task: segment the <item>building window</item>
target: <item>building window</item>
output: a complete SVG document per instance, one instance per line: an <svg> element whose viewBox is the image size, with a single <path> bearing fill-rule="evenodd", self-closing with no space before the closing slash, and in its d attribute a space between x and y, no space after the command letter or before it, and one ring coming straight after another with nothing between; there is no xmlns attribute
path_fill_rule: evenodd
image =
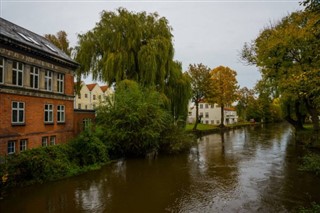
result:
<svg viewBox="0 0 320 213"><path fill-rule="evenodd" d="M42 137L42 146L44 147L48 145L48 137Z"/></svg>
<svg viewBox="0 0 320 213"><path fill-rule="evenodd" d="M45 90L50 91L52 91L52 72L48 70L46 70L45 73Z"/></svg>
<svg viewBox="0 0 320 213"><path fill-rule="evenodd" d="M58 105L57 108L57 122L58 122L60 123L65 122L65 106L63 105Z"/></svg>
<svg viewBox="0 0 320 213"><path fill-rule="evenodd" d="M44 111L45 115L44 120L45 123L53 123L53 105L51 104L45 104L45 108Z"/></svg>
<svg viewBox="0 0 320 213"><path fill-rule="evenodd" d="M81 99L81 94L78 94L78 99Z"/></svg>
<svg viewBox="0 0 320 213"><path fill-rule="evenodd" d="M24 67L22 63L20 62L15 61L13 62L12 73L12 84L19 86L23 86L23 69Z"/></svg>
<svg viewBox="0 0 320 213"><path fill-rule="evenodd" d="M24 102L12 102L12 124L24 124L25 118L24 118L25 113L24 106L25 106Z"/></svg>
<svg viewBox="0 0 320 213"><path fill-rule="evenodd" d="M91 123L91 119L90 118L86 118L84 119L83 120L83 128L84 130L88 128L89 127Z"/></svg>
<svg viewBox="0 0 320 213"><path fill-rule="evenodd" d="M96 100L96 95L93 95L93 100Z"/></svg>
<svg viewBox="0 0 320 213"><path fill-rule="evenodd" d="M88 96L89 95L85 94L85 98L88 98Z"/></svg>
<svg viewBox="0 0 320 213"><path fill-rule="evenodd" d="M4 58L0 57L0 83L4 83Z"/></svg>
<svg viewBox="0 0 320 213"><path fill-rule="evenodd" d="M205 118L209 118L209 113L207 112L205 112Z"/></svg>
<svg viewBox="0 0 320 213"><path fill-rule="evenodd" d="M211 108L214 108L214 104L213 105L212 103Z"/></svg>
<svg viewBox="0 0 320 213"><path fill-rule="evenodd" d="M63 93L64 91L64 74L60 74L60 72L57 76L57 90L59 93Z"/></svg>
<svg viewBox="0 0 320 213"><path fill-rule="evenodd" d="M208 104L205 104L205 108L207 109L208 108Z"/></svg>
<svg viewBox="0 0 320 213"><path fill-rule="evenodd" d="M7 148L7 150L8 154L12 154L15 153L15 142L17 141L8 141Z"/></svg>
<svg viewBox="0 0 320 213"><path fill-rule="evenodd" d="M56 137L55 136L51 136L50 139L50 145L55 145L56 141Z"/></svg>
<svg viewBox="0 0 320 213"><path fill-rule="evenodd" d="M39 68L35 67L31 67L30 74L30 87L34 89L39 89Z"/></svg>
<svg viewBox="0 0 320 213"><path fill-rule="evenodd" d="M86 104L85 107L86 110L88 108Z"/></svg>
<svg viewBox="0 0 320 213"><path fill-rule="evenodd" d="M81 104L78 104L78 109L81 109Z"/></svg>
<svg viewBox="0 0 320 213"><path fill-rule="evenodd" d="M27 150L27 141L28 143L27 139L23 139L21 140L20 141L20 152Z"/></svg>
<svg viewBox="0 0 320 213"><path fill-rule="evenodd" d="M203 104L200 104L199 107L201 110L203 108Z"/></svg>

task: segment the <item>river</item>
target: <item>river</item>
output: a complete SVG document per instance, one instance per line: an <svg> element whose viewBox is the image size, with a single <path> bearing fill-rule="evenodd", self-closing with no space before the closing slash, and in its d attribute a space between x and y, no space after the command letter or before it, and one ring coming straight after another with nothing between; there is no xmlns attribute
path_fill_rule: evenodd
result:
<svg viewBox="0 0 320 213"><path fill-rule="evenodd" d="M298 159L303 153L303 149L295 144L292 128L285 124L257 126L247 127L230 131L223 134L214 134L202 137L197 146L192 148L189 153L173 156L160 156L153 160L139 159L121 160L106 166L99 170L63 180L11 190L4 199L0 201L0 212L21 212L25 213L46 212L104 212L127 213L186 212L293 212L300 206L306 205L313 201L320 202L320 178L298 170Z"/></svg>

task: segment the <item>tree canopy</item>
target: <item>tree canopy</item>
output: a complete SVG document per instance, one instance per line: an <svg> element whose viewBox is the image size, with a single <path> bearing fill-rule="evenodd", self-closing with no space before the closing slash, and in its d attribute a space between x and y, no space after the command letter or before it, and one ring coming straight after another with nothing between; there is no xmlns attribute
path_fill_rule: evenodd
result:
<svg viewBox="0 0 320 213"><path fill-rule="evenodd" d="M210 68L201 63L199 64L190 64L187 72L189 77L190 77L191 83L191 91L192 89L191 101L195 104L196 110L196 119L195 124L193 129L196 130L199 119L198 110L199 102L206 100L204 99L209 99L213 94L214 90L213 89L213 85L211 79L210 72Z"/></svg>
<svg viewBox="0 0 320 213"><path fill-rule="evenodd" d="M94 80L100 80L111 84L126 79L137 81L142 85L154 85L163 89L166 80L170 75L170 70L173 60L174 51L172 41L172 36L171 29L166 18L160 16L156 13L147 14L146 12L136 13L130 12L123 8L119 8L116 12L103 11L101 14L101 19L94 28L86 33L79 36L79 41L76 59L81 65L81 71L85 74L91 73Z"/></svg>
<svg viewBox="0 0 320 213"><path fill-rule="evenodd" d="M231 105L237 98L237 91L239 87L237 83L236 77L237 73L233 70L228 67L220 66L215 68L210 72L211 77L211 81L212 81L214 86L213 87L215 91L215 95L211 97L210 102L219 104L221 108L221 125L223 128L224 124L224 107L228 105Z"/></svg>
<svg viewBox="0 0 320 213"><path fill-rule="evenodd" d="M60 31L55 34L57 35L49 34L45 34L44 37L50 41L55 45L62 50L69 56L71 56L71 55L73 48L69 46L69 40L67 38L67 33L64 31Z"/></svg>
<svg viewBox="0 0 320 213"><path fill-rule="evenodd" d="M181 63L173 60L174 50L172 40L172 29L169 25L167 19L155 13L148 14L145 12L136 13L130 12L123 8L119 8L116 12L103 11L101 14L101 19L93 29L84 34L80 35L78 45L76 48L76 61L81 64L80 71L83 75L92 74L93 79L109 83L109 85L116 84L125 79L136 81L142 86L154 89L163 94L167 99L167 106L176 120L181 118L185 119L187 115L187 106L190 95L190 83L188 77L182 73Z"/></svg>
<svg viewBox="0 0 320 213"><path fill-rule="evenodd" d="M303 118L301 115L301 107L304 105L312 117L316 129L318 129L318 115L320 91L319 69L320 65L320 29L316 27L319 18L319 14L309 12L299 11L291 14L283 18L279 23L265 28L255 40L250 44L245 44L242 53L242 58L251 64L257 65L260 69L263 79L276 97L281 97L283 103L288 104L285 108L287 112L287 120L298 128L302 127L301 123ZM294 122L289 112L295 112L295 117L301 121ZM290 110L293 106L294 110Z"/></svg>

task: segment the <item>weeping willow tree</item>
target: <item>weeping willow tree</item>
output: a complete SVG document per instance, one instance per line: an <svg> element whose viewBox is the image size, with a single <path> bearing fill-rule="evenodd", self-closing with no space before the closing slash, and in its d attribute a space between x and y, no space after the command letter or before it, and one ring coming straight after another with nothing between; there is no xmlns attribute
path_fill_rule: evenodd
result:
<svg viewBox="0 0 320 213"><path fill-rule="evenodd" d="M145 87L156 88L157 91L164 94L168 100L168 104L173 115L177 119L187 116L187 105L189 97L190 84L188 80L182 73L182 69L180 64L173 60L174 50L172 40L173 36L171 32L172 28L170 27L166 18L160 16L156 13L147 14L146 12L136 13L130 12L123 8L119 8L116 12L103 11L101 14L101 19L93 29L84 34L79 35L79 41L76 50L76 59L81 65L79 72L84 75L92 74L93 79L109 83L110 84L116 84L121 81L127 79L135 81Z"/></svg>

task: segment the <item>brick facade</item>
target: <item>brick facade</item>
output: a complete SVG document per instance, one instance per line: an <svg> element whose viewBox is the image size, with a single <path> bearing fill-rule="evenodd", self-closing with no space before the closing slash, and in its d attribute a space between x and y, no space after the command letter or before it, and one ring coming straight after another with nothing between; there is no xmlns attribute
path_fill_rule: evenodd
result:
<svg viewBox="0 0 320 213"><path fill-rule="evenodd" d="M74 114L73 110L74 90L74 70L79 66L73 60L44 38L36 34L0 18L0 95L0 155L6 155L10 152L19 153L21 149L28 149L46 145L64 143L74 137ZM34 67L37 71L37 86L32 85Z"/></svg>

